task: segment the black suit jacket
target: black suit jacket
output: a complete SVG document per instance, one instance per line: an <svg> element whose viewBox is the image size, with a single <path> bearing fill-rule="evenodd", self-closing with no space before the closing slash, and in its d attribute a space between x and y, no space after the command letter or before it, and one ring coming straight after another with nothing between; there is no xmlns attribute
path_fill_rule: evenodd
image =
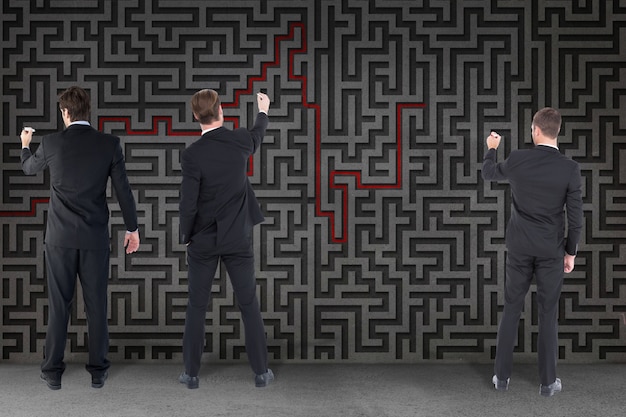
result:
<svg viewBox="0 0 626 417"><path fill-rule="evenodd" d="M214 244L224 249L234 243L239 243L248 236L253 226L265 220L247 176L247 163L249 158L261 144L268 122L268 116L260 111L257 116L253 128L249 130L242 128L231 130L224 127L220 127L206 133L184 150L181 156L182 173L181 198L179 206L180 216L180 240L185 244L202 240L214 239Z"/></svg>
<svg viewBox="0 0 626 417"><path fill-rule="evenodd" d="M22 149L21 159L23 172L29 176L49 167L51 188L45 242L57 246L80 249L105 249L110 247L109 226L109 211L106 196L107 183L110 177L117 196L127 230L134 231L138 228L135 202L127 177L124 160L119 137L101 133L87 125L73 124L61 132L44 136L34 155L27 147Z"/></svg>
<svg viewBox="0 0 626 417"><path fill-rule="evenodd" d="M564 251L571 255L576 255L583 224L581 177L579 164L560 153L558 149L542 145L530 149L522 150L513 150L504 162L496 163L496 149L491 149L485 154L482 171L482 177L487 180L509 180L512 193L512 205L511 214L506 233L506 244L509 251L538 257L564 257ZM567 238L565 238L565 223L564 206L567 210Z"/></svg>

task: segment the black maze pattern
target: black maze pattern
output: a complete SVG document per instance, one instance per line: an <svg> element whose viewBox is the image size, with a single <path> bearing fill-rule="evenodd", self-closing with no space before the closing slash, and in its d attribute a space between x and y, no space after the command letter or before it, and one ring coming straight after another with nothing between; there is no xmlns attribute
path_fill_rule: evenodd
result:
<svg viewBox="0 0 626 417"><path fill-rule="evenodd" d="M177 242L181 151L200 134L188 106L190 95L202 88L214 88L221 94L228 127L251 127L256 113L254 92L266 91L272 100L271 122L264 144L249 163L249 175L267 218L254 232L258 287L272 360L410 361L461 358L487 362L494 356L496 329L502 309L505 255L504 232L512 200L507 184L483 183L480 174L485 138L492 129L505 136L498 158L504 159L511 150L530 146L531 115L544 105L561 109L564 122L560 138L561 151L580 162L584 179L585 228L575 271L566 277L560 309L560 358L568 361L623 360L626 353L626 238L626 157L624 32L626 25L626 5L619 0L446 2L442 1L232 1L228 2L154 1L2 2L2 143L0 230L2 360L39 360L43 352L47 312L43 241L49 193L48 173L27 177L20 170L18 132L24 124L37 128L33 150L43 135L62 129L55 96L70 85L87 87L92 97L92 125L122 138L129 176L138 205L142 239L140 253L125 257L121 244L124 227L114 193L109 191L112 241L109 301L112 359L180 359L187 286L185 248ZM225 269L219 269L207 318L207 360L245 358L243 331ZM516 351L534 357L538 322L533 291L527 300ZM68 356L86 352L86 322L79 286L69 329Z"/></svg>

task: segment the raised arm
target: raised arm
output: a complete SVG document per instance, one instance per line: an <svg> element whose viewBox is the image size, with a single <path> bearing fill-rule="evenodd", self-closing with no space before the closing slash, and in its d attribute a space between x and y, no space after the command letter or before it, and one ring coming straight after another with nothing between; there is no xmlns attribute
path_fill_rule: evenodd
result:
<svg viewBox="0 0 626 417"><path fill-rule="evenodd" d="M32 140L34 129L30 128L24 128L21 133L20 137L22 145L21 161L23 172L27 175L33 175L43 170L47 167L47 163L44 154L43 140L34 155L31 151L29 147Z"/></svg>
<svg viewBox="0 0 626 417"><path fill-rule="evenodd" d="M507 179L504 170L504 163L496 163L496 152L501 140L501 136L497 133L492 131L486 139L486 144L488 148L487 152L485 154L481 174L483 179L493 181L502 180Z"/></svg>
<svg viewBox="0 0 626 417"><path fill-rule="evenodd" d="M257 95L257 104L259 112L257 115L254 126L250 131L251 137L252 135L253 147L252 151L254 154L262 142L269 120L267 114L269 110L270 104L270 99L266 94L259 92Z"/></svg>

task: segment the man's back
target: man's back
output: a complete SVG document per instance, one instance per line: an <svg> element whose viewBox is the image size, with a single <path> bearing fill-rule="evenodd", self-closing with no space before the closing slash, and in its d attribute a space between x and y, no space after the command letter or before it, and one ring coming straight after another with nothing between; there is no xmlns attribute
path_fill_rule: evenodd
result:
<svg viewBox="0 0 626 417"><path fill-rule="evenodd" d="M182 155L183 181L180 206L181 232L183 242L192 239L196 240L207 232L216 233L217 243L223 246L230 241L237 241L246 237L251 227L263 221L263 216L247 176L247 161L261 143L268 122L267 115L260 113L252 130L240 129L231 130L220 127L206 133L184 151Z"/></svg>
<svg viewBox="0 0 626 417"><path fill-rule="evenodd" d="M508 180L511 186L512 196L512 208L506 234L507 248L518 253L543 257L561 257L565 248L565 228L564 205L568 208L568 240L577 243L582 225L578 213L582 212L581 199L581 182L579 164L566 157L553 147L540 145L531 149L512 151L507 160L499 164L495 164L495 150L485 156L486 164L483 168L483 178L493 180ZM575 246L568 249L575 253Z"/></svg>
<svg viewBox="0 0 626 417"><path fill-rule="evenodd" d="M127 224L136 224L134 200L126 176L124 161L119 138L101 133L87 125L72 125L61 132L45 136L34 156L26 159L30 152L24 149L22 156L24 173L33 174L46 167L49 167L51 191L46 237L46 243L64 247L88 249L102 249L110 247L108 227L109 211L106 196L107 183L110 176Z"/></svg>
<svg viewBox="0 0 626 417"><path fill-rule="evenodd" d="M209 132L192 144L185 150L183 158L201 171L202 179L199 190L199 200L198 205L202 207L204 212L215 218L224 218L234 209L236 210L245 196L249 184L246 174L246 167L248 159L252 152L252 142L247 131L243 129L232 131L222 127Z"/></svg>

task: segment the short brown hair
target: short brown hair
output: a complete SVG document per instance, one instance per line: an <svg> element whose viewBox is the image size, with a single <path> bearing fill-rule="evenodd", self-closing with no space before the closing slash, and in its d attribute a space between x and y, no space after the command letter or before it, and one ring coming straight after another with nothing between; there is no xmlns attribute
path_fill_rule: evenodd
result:
<svg viewBox="0 0 626 417"><path fill-rule="evenodd" d="M561 117L560 113L556 110L550 107L547 107L540 110L534 115L533 120L533 125L539 127L545 136L552 138L556 138L559 133L561 125Z"/></svg>
<svg viewBox="0 0 626 417"><path fill-rule="evenodd" d="M70 121L89 120L90 114L90 98L87 92L83 88L75 86L70 87L60 94L58 100L60 109L67 109L70 119Z"/></svg>
<svg viewBox="0 0 626 417"><path fill-rule="evenodd" d="M220 101L218 93L211 89L203 89L194 94L191 99L191 107L192 111L200 123L207 125L219 119L219 113Z"/></svg>

